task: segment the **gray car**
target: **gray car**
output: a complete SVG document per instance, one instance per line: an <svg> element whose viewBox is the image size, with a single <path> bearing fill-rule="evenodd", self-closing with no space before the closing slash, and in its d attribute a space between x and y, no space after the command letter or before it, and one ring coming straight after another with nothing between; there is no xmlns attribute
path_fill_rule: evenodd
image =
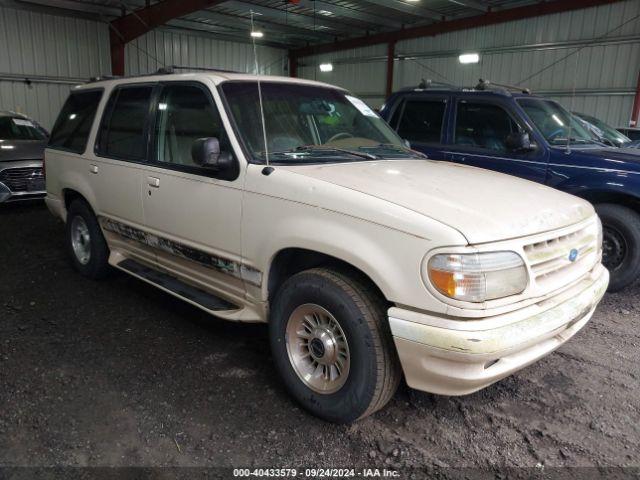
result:
<svg viewBox="0 0 640 480"><path fill-rule="evenodd" d="M12 201L27 200L44 197L46 192L43 168L43 154L48 141L48 133L38 123L23 115L13 112L6 112L0 111L0 203Z"/></svg>

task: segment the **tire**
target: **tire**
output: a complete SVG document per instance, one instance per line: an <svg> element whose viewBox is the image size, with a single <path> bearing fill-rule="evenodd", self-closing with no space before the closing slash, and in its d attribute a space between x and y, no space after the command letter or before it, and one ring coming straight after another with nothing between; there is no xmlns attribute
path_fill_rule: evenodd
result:
<svg viewBox="0 0 640 480"><path fill-rule="evenodd" d="M610 271L611 277L608 292L617 292L632 284L640 275L640 215L634 211L624 206L612 204L596 204L596 210L603 224L604 238L603 246L604 252L603 262Z"/></svg>
<svg viewBox="0 0 640 480"><path fill-rule="evenodd" d="M326 268L316 268L299 273L288 279L277 293L272 306L269 328L271 348L277 370L290 394L309 412L325 420L336 423L349 423L369 415L382 408L395 395L402 373L386 316L386 302L373 288L353 276ZM316 335L310 334L309 324L317 324L319 319L322 325L312 331L332 331L336 341L320 348L319 343L326 334ZM331 363L330 357L337 352L337 360L331 365L321 366L323 376L304 380L298 372L307 373L323 361ZM299 352L308 356L302 360L292 360ZM305 331L309 339L296 337L298 331ZM294 328L302 319L304 327ZM343 361L346 352L348 362ZM338 366L342 370L338 376Z"/></svg>
<svg viewBox="0 0 640 480"><path fill-rule="evenodd" d="M73 266L84 276L93 279L103 279L110 273L110 267L108 263L109 249L97 220L91 208L85 201L77 199L73 201L68 209L66 223L66 247ZM74 237L76 246L80 243L81 247L74 247Z"/></svg>

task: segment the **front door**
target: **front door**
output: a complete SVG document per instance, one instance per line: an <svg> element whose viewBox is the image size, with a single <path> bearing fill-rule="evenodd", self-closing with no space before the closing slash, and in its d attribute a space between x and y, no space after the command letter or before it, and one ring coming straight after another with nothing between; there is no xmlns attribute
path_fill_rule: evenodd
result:
<svg viewBox="0 0 640 480"><path fill-rule="evenodd" d="M233 153L217 107L209 89L202 84L169 82L162 85L154 100L150 156L143 175L142 201L146 230L150 233L155 244L159 265L182 280L231 300L244 298L245 289L241 276L241 246L240 235L242 195L242 175L231 181L217 179L214 171L196 164L192 158L191 151L194 140L216 136L223 152Z"/></svg>
<svg viewBox="0 0 640 480"><path fill-rule="evenodd" d="M542 183L546 181L547 161L543 148L523 152L511 150L507 145L507 138L510 134L528 131L506 109L499 105L487 101L459 99L457 103L455 113L453 138L446 153L448 159L454 162L497 171Z"/></svg>

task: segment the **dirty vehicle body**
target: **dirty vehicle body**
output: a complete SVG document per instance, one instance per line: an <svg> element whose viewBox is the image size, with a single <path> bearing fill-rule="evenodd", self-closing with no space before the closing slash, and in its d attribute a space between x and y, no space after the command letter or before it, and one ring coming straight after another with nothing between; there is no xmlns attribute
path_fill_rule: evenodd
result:
<svg viewBox="0 0 640 480"><path fill-rule="evenodd" d="M399 135L410 142L411 146L431 158L489 169L541 183L588 200L594 205L604 225L604 264L611 274L610 291L618 291L628 286L640 277L640 153L635 149L607 147L593 137L578 119L556 102L524 92L508 90L482 83L472 90L447 86L442 88L425 85L400 91L390 97L381 113Z"/></svg>
<svg viewBox="0 0 640 480"><path fill-rule="evenodd" d="M380 409L393 395L402 375L413 388L449 395L462 395L481 389L553 351L586 324L608 285L608 272L601 264L601 225L590 203L537 184L485 170L430 161L407 147L364 102L333 86L290 78L261 77L260 90L255 76L221 73L152 76L94 83L75 88L64 106L47 153L47 206L66 223L68 249L75 268L90 278L104 277L111 265L215 315L232 321L268 322L274 362L288 390L309 411L332 422L350 422Z"/></svg>
<svg viewBox="0 0 640 480"><path fill-rule="evenodd" d="M46 194L42 160L47 141L47 132L34 121L24 115L13 112L0 111L0 203L43 198Z"/></svg>

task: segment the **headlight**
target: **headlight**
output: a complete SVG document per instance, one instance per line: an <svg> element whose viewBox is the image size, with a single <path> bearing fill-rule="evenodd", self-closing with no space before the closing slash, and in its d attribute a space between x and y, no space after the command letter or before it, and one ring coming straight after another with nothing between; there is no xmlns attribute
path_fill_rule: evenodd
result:
<svg viewBox="0 0 640 480"><path fill-rule="evenodd" d="M517 294L525 290L528 283L528 276L524 262L520 256L514 252L490 252L473 254L437 254L428 261L428 277L435 288L444 295L453 299L471 302L481 302Z"/></svg>

